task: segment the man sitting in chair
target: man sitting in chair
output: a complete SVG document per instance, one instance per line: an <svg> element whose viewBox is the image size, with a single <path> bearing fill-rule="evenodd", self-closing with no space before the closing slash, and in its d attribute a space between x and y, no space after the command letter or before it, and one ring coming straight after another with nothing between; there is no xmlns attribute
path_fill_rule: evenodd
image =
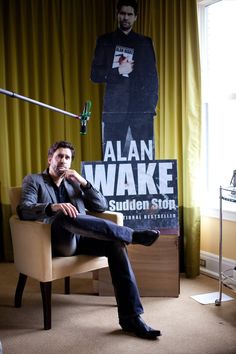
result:
<svg viewBox="0 0 236 354"><path fill-rule="evenodd" d="M70 167L75 154L73 145L66 141L58 141L48 149L48 168L43 173L27 175L23 181L21 202L17 209L19 217L24 220L39 220L51 224L51 235L53 256L68 256L82 254L107 257L118 308L119 324L124 331L135 333L139 337L150 339L155 339L161 335L161 331L153 329L146 324L140 316L143 310L134 274L126 250L126 245L133 244L141 244L148 247L155 242L160 234L158 230L135 231L129 227L117 225L111 221L87 215L84 210L102 212L107 209L107 202L104 196L76 171Z"/></svg>

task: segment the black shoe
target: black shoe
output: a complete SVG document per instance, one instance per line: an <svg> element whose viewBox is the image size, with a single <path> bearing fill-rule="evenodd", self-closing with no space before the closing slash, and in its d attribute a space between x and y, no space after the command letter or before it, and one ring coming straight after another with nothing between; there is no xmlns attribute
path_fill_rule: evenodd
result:
<svg viewBox="0 0 236 354"><path fill-rule="evenodd" d="M161 332L162 331L153 329L146 324L139 315L134 317L123 320L120 320L120 325L124 331L129 332L133 332L137 336L141 338L148 339L157 339L157 337L161 336Z"/></svg>
<svg viewBox="0 0 236 354"><path fill-rule="evenodd" d="M146 230L144 231L134 231L133 233L132 240L132 244L139 244L143 245L148 246L152 245L158 238L160 234L160 231L158 230Z"/></svg>

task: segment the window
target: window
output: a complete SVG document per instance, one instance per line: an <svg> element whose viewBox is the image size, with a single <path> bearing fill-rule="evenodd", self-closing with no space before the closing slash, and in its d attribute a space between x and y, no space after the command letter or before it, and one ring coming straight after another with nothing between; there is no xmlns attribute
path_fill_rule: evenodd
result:
<svg viewBox="0 0 236 354"><path fill-rule="evenodd" d="M202 116L202 176L203 194L202 203L203 209L208 208L219 208L219 186L229 186L233 172L236 168L236 47L235 43L236 33L236 0L223 0L219 1L207 0L199 0L199 25L201 57L202 83L202 105L203 109ZM226 208L236 210L234 203L227 203Z"/></svg>

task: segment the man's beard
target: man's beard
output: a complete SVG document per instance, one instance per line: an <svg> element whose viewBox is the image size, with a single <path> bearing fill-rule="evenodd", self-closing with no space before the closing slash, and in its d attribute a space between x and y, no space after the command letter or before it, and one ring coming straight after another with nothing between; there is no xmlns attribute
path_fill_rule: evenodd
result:
<svg viewBox="0 0 236 354"><path fill-rule="evenodd" d="M62 176L63 175L65 171L58 169L56 169L56 173L58 177Z"/></svg>
<svg viewBox="0 0 236 354"><path fill-rule="evenodd" d="M123 31L127 31L131 29L133 27L127 22L123 21L119 23L119 28Z"/></svg>
<svg viewBox="0 0 236 354"><path fill-rule="evenodd" d="M54 171L58 177L62 176L64 174L67 169L68 168L66 168L62 165L58 166L54 166Z"/></svg>

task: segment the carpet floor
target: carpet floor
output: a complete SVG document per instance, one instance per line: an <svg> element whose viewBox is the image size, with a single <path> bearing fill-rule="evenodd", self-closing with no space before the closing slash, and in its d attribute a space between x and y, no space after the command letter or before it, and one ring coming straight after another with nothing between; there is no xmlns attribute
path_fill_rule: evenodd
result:
<svg viewBox="0 0 236 354"><path fill-rule="evenodd" d="M105 297L87 294L91 282L90 278L73 278L71 282L71 295L63 295L63 281L54 281L52 303L52 329L47 331L42 330L43 323L41 299L38 282L28 278L23 298L22 308L13 308L15 288L18 276L12 263L0 263L0 340L2 344L2 354L95 354L99 353L108 354L216 354L236 354L236 294L225 287L222 291L235 299L223 303L219 307L213 304L203 305L191 298L192 295L214 292L218 290L218 284L216 280L203 275L193 279L188 279L181 275L180 295L178 298L142 297L145 312L143 316L146 322L163 333L159 340L152 341L144 340L123 332L118 324L116 303L114 297Z"/></svg>

